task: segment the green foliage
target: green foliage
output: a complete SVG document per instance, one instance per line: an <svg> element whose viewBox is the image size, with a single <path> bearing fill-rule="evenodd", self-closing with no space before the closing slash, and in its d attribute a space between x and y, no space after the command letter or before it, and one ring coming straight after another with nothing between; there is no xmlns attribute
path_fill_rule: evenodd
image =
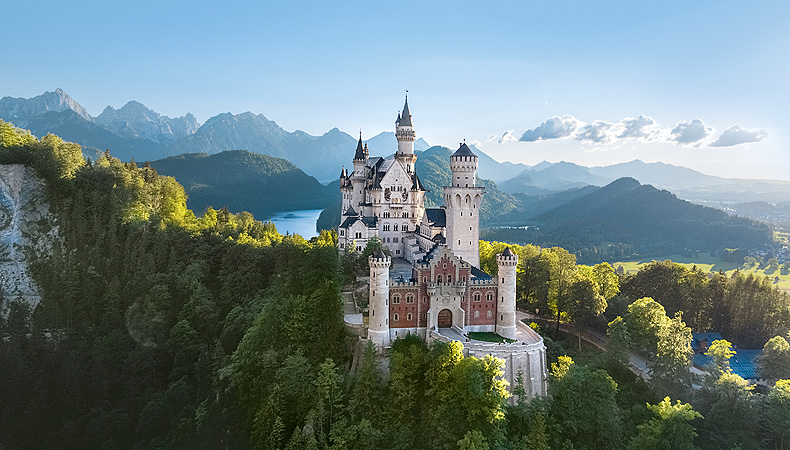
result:
<svg viewBox="0 0 790 450"><path fill-rule="evenodd" d="M785 333L790 326L790 295L774 286L767 277L757 277L752 274L744 274L737 271L729 278L722 274L716 274L708 280L708 274L694 268L688 269L681 265L667 261L646 264L635 275L627 276L622 283L622 292L629 298L651 297L664 306L669 316L682 311L690 326L696 330L716 330L729 337L740 346L747 348L756 348L763 345L770 337Z"/></svg>
<svg viewBox="0 0 790 450"><path fill-rule="evenodd" d="M329 361L346 362L347 357L339 291L339 260L332 234L324 234L310 243L297 236L282 237L272 224L258 222L249 214L209 209L201 220L186 208L184 189L172 178L158 175L154 169L121 162L106 153L91 164L85 164L77 147L50 136L38 140L1 122L1 161L28 164L47 180L51 207L57 214L63 243L48 258L32 262L32 270L43 297L32 313L23 302L11 302L8 317L1 325L0 354L6 370L0 372L0 384L11 389L0 400L0 433L13 448L219 448L283 448L291 439L299 448L328 443L329 435L345 409L341 371Z"/></svg>
<svg viewBox="0 0 790 450"><path fill-rule="evenodd" d="M765 429L775 448L782 449L786 447L790 442L785 443L790 437L790 380L778 380L766 397L765 406Z"/></svg>
<svg viewBox="0 0 790 450"><path fill-rule="evenodd" d="M731 371L729 360L736 352L732 350L732 344L728 341L724 339L713 341L708 348L705 354L711 357L713 361L711 372L712 375L717 378L723 374Z"/></svg>
<svg viewBox="0 0 790 450"><path fill-rule="evenodd" d="M628 448L632 450L694 450L699 448L694 443L697 434L693 425L689 423L702 416L688 404L683 404L678 400L674 406L668 396L657 405L647 405L648 409L654 414L653 418L638 427L639 432L630 442Z"/></svg>
<svg viewBox="0 0 790 450"><path fill-rule="evenodd" d="M790 345L783 336L775 336L766 342L760 359L761 369L761 375L770 379L785 379L790 378Z"/></svg>
<svg viewBox="0 0 790 450"><path fill-rule="evenodd" d="M610 448L619 446L622 432L620 412L616 402L617 384L603 369L592 370L587 367L574 364L570 359L561 357L561 361L552 367L552 381L549 386L553 400L550 407L552 417L556 422L562 437L571 441L575 447L586 448Z"/></svg>
<svg viewBox="0 0 790 450"><path fill-rule="evenodd" d="M669 319L663 306L651 298L646 297L640 299L628 306L628 313L625 318L625 323L635 349L644 352L654 352L663 330L668 326Z"/></svg>

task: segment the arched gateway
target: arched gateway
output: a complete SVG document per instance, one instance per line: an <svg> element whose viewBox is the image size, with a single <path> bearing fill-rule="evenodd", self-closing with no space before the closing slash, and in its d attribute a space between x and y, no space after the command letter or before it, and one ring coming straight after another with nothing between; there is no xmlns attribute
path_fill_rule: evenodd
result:
<svg viewBox="0 0 790 450"><path fill-rule="evenodd" d="M448 309L442 309L438 314L438 328L450 328L452 325L452 312Z"/></svg>

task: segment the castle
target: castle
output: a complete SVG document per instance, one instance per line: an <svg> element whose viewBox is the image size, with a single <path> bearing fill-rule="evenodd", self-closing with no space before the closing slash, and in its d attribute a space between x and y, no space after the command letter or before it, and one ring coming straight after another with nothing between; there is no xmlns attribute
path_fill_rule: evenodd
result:
<svg viewBox="0 0 790 450"><path fill-rule="evenodd" d="M338 229L339 250L362 252L370 239L377 237L391 256L379 250L369 257L370 277L367 338L382 349L401 336L415 334L427 340L462 341L466 355L491 354L506 360L505 377L513 384L517 370L524 375L526 392L531 396L545 395L545 347L540 336L517 319L516 302L516 269L519 258L508 248L496 257L498 271L495 278L479 269L479 210L485 194L484 188L475 185L478 158L464 142L450 158L452 184L443 188L444 205L440 208L424 208L425 191L415 170L416 157L413 147L415 136L407 99L396 121L397 153L386 158L371 157L360 135L353 161L353 171L349 173L343 168L340 177L342 201L340 225ZM478 341L471 338L469 332L492 332L511 341L498 343Z"/></svg>

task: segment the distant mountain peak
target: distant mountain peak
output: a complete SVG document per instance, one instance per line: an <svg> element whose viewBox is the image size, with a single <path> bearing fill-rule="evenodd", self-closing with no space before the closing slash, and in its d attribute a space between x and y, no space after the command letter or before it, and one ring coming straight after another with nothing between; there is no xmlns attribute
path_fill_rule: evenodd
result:
<svg viewBox="0 0 790 450"><path fill-rule="evenodd" d="M131 100L117 110L108 105L94 121L109 131L124 137L146 139L161 144L167 144L195 133L199 127L196 118L191 114L175 118L163 116L137 101Z"/></svg>
<svg viewBox="0 0 790 450"><path fill-rule="evenodd" d="M93 120L84 108L72 98L62 88L57 88L54 92L47 91L40 95L27 99L23 98L3 97L0 101L0 118L14 123L19 126L26 126L30 118L49 112L61 112L65 110L72 110L86 120Z"/></svg>

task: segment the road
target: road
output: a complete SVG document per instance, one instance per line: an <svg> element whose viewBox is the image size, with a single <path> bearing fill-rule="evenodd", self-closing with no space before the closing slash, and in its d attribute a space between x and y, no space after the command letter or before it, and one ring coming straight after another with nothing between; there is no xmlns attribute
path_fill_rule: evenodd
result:
<svg viewBox="0 0 790 450"><path fill-rule="evenodd" d="M632 352L628 352L629 360L629 369L638 376L647 381L649 378L649 372L646 361L638 355ZM606 351L609 340L608 336L589 329L582 332L581 338L604 351ZM546 319L521 311L517 311L517 316L518 320L522 320L527 319L525 323L538 320L545 321ZM573 335L578 335L577 329L570 324L560 323L560 330Z"/></svg>

